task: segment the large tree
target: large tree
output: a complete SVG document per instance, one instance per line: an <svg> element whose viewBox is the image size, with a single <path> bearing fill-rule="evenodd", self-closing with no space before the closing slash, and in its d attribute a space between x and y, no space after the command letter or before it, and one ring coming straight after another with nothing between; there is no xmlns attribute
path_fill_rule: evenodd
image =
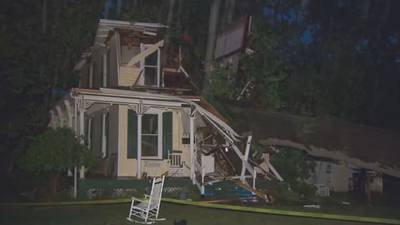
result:
<svg viewBox="0 0 400 225"><path fill-rule="evenodd" d="M2 86L0 91L3 101L0 101L0 115L5 121L0 124L0 158L5 160L0 164L6 168L0 168L0 172L11 170L15 158L28 147L33 138L47 127L48 119L48 111L60 95L66 90L77 85L77 75L72 72L73 67L79 58L81 53L92 44L97 22L101 11L102 1L92 0L45 0L39 1L17 0L5 0L0 9L0 21L2 25L0 35L0 82Z"/></svg>
<svg viewBox="0 0 400 225"><path fill-rule="evenodd" d="M400 111L400 92L398 88L400 67L400 30L396 28L400 25L400 18L395 9L400 9L400 3L396 1L365 1L361 3L357 1L322 1L318 0L310 1L273 0L263 2L257 15L253 19L253 32L250 38L249 47L255 52L242 61L242 71L237 77L231 76L229 72L217 79L224 79L221 84L232 84L233 95L237 96L248 81L252 81L247 87L247 103L257 107L288 111L299 114L315 116L326 114L332 115L357 122L371 125L399 129L400 123L397 118ZM234 99L232 93L228 92L227 98Z"/></svg>

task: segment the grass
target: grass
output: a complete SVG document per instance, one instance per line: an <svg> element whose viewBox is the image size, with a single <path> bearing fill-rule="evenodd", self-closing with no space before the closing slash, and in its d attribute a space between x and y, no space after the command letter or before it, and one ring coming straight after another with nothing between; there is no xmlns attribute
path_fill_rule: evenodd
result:
<svg viewBox="0 0 400 225"><path fill-rule="evenodd" d="M127 225L132 224L125 219L129 210L129 203L124 204L104 205L69 206L55 207L0 207L0 224L7 224L54 225L112 225ZM194 206L183 205L167 203L162 203L160 213L161 217L167 218L167 220L157 223L161 225L166 224L174 224L175 221L180 221L185 220L187 225L218 225L225 225L223 224L236 225L242 224L245 225L287 225L291 224L302 225L334 225L338 224L349 225L359 225L367 223L354 222L332 221L320 219L302 218L297 217L279 216L263 214L233 211L229 210L203 208Z"/></svg>

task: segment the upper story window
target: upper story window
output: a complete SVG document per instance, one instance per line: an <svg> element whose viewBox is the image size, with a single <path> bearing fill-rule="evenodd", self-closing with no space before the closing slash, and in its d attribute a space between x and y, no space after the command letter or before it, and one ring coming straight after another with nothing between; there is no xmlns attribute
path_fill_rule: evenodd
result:
<svg viewBox="0 0 400 225"><path fill-rule="evenodd" d="M147 56L144 60L142 64L144 81L144 85L151 86L160 86L160 49L158 49L158 50ZM147 45L141 44L141 51L143 51L147 48L151 46L152 45Z"/></svg>

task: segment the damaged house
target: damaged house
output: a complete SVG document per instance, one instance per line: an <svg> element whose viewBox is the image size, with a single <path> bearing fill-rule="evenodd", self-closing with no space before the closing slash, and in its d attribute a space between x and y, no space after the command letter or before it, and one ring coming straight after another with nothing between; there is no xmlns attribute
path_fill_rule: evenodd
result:
<svg viewBox="0 0 400 225"><path fill-rule="evenodd" d="M259 168L248 160L251 146L251 136L242 136L235 132L213 106L196 94L194 79L185 69L182 61L181 46L168 44L164 38L167 27L161 24L151 23L135 23L111 20L100 20L93 46L84 55L74 68L80 76L79 87L72 89L51 111L51 127L67 126L74 130L91 151L95 152L99 160L99 166L88 171L85 167L70 169L75 178L75 197L78 178L105 177L119 179L140 179L146 176L159 176L163 174L176 177L189 177L204 195L206 183L228 178L240 180L245 186L255 191L255 177L277 176Z"/></svg>

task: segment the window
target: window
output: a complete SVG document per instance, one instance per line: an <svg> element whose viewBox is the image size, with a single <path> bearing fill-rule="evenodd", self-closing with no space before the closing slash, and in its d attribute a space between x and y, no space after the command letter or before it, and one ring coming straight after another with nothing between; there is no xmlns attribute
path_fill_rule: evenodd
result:
<svg viewBox="0 0 400 225"><path fill-rule="evenodd" d="M160 49L158 49L158 50L154 52L146 57L143 64L144 84L150 86L160 86L159 81L160 81L159 76L160 78ZM141 45L141 50L143 51L147 48L151 46L152 45Z"/></svg>
<svg viewBox="0 0 400 225"><path fill-rule="evenodd" d="M142 142L142 158L147 159L168 159L168 153L172 151L172 112L162 112L158 110L151 110L150 114L144 114L142 117L141 144ZM131 110L128 110L127 145L127 158L132 159L136 159L137 157L138 126L137 125L138 117L135 111Z"/></svg>
<svg viewBox="0 0 400 225"><path fill-rule="evenodd" d="M158 114L144 114L142 118L142 156L145 157L158 157L159 155L159 147L158 143L159 135Z"/></svg>

